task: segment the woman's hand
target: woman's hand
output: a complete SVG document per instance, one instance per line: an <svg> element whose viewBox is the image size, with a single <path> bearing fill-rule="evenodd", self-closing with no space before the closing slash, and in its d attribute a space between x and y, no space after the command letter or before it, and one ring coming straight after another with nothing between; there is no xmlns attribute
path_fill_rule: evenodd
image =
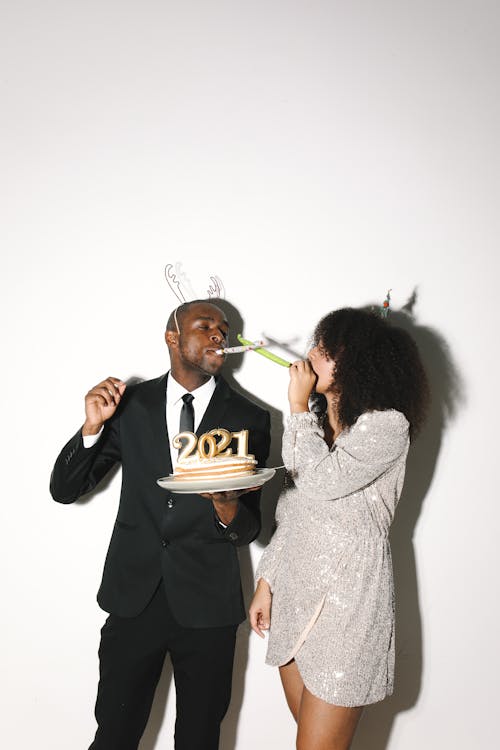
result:
<svg viewBox="0 0 500 750"><path fill-rule="evenodd" d="M265 638L264 631L269 629L270 625L272 596L269 584L265 580L261 578L258 583L252 602L249 609L249 616L251 628L258 636Z"/></svg>
<svg viewBox="0 0 500 750"><path fill-rule="evenodd" d="M290 365L290 381L288 391L288 396L291 413L299 413L309 411L308 403L310 395L317 381L317 376L308 360L299 360Z"/></svg>

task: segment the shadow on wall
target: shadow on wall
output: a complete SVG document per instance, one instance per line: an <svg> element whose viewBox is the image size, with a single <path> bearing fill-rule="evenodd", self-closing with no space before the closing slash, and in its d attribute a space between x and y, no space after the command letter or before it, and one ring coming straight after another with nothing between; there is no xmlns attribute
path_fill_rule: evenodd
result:
<svg viewBox="0 0 500 750"><path fill-rule="evenodd" d="M401 311L390 312L391 323L407 330L417 343L430 384L431 402L427 422L411 447L407 463L405 484L391 531L391 543L395 584L396 608L396 656L394 693L392 697L365 709L352 746L352 750L386 750L396 716L412 708L417 702L421 690L423 669L422 621L419 603L418 584L413 536L428 491L431 485L444 433L448 422L454 417L464 398L464 391L461 378L454 364L448 345L436 330L418 325L412 314L417 296L415 291L410 300Z"/></svg>
<svg viewBox="0 0 500 750"><path fill-rule="evenodd" d="M251 632L247 623L243 623L238 629L235 654L231 703L227 714L221 726L220 750L235 750L237 739L238 720L244 697L245 678L248 662L249 639ZM255 403L270 412L272 444L267 464L270 468L282 464L281 453L283 413L271 406L255 393L250 393L240 386L235 377L243 362L244 354L236 354L227 357L223 370L223 375L230 386ZM171 659L167 658L158 684L150 717L138 750L155 750L159 733L165 716L166 704L172 681ZM262 517L262 538L267 542L271 536L275 509L283 477L283 471L278 471L273 479L264 486L261 499ZM240 564L243 594L247 611L253 592L253 570L249 547L238 548ZM226 299L212 299L211 301L225 312L229 324L231 345L233 344L237 333L245 331L245 324L237 308ZM255 391L264 390L259 382Z"/></svg>

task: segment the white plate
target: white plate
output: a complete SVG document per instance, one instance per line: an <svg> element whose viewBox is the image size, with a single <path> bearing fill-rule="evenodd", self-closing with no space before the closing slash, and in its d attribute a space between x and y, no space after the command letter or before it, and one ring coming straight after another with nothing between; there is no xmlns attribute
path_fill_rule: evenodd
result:
<svg viewBox="0 0 500 750"><path fill-rule="evenodd" d="M276 470L272 468L266 468L262 469L257 469L255 474L245 476L226 478L222 479L181 481L174 479L172 475L157 479L159 486L172 492L178 494L187 494L204 492L206 493L245 489L252 487L257 487L262 485L273 477Z"/></svg>

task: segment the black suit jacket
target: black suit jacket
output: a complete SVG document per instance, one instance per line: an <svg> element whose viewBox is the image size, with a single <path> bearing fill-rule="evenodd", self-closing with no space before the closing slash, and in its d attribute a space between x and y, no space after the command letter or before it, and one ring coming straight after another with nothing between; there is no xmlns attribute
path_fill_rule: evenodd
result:
<svg viewBox="0 0 500 750"><path fill-rule="evenodd" d="M103 433L93 448L84 448L80 429L63 449L54 466L50 486L52 496L57 502L70 503L92 490L117 461L122 463L122 484L119 508L105 563L102 581L97 597L100 605L105 611L124 617L136 616L146 607L162 577L172 612L179 623L187 627L210 627L237 624L245 618L236 546L250 543L260 531L259 491L241 496L236 516L226 530L219 524L211 502L197 494L179 495L171 494L158 486L156 480L172 472L166 421L166 374L159 378L128 387L115 415L105 425ZM255 454L260 467L264 465L269 452L270 436L270 414L230 388L223 378L218 378L214 393L197 432L201 434L213 428L222 427L232 431L249 429L249 452Z"/></svg>

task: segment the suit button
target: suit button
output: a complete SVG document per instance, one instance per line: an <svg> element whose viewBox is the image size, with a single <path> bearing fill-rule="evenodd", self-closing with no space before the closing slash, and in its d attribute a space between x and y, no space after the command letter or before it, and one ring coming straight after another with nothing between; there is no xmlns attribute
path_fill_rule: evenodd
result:
<svg viewBox="0 0 500 750"><path fill-rule="evenodd" d="M167 539L163 539L161 543L163 545L161 546L165 548L169 545L169 541Z"/></svg>
<svg viewBox="0 0 500 750"><path fill-rule="evenodd" d="M167 506L169 509L173 508L175 504L175 500L171 497L170 496L167 502Z"/></svg>
<svg viewBox="0 0 500 750"><path fill-rule="evenodd" d="M234 532L230 532L229 535L228 535L231 540L234 541L237 539L238 539L238 534Z"/></svg>

